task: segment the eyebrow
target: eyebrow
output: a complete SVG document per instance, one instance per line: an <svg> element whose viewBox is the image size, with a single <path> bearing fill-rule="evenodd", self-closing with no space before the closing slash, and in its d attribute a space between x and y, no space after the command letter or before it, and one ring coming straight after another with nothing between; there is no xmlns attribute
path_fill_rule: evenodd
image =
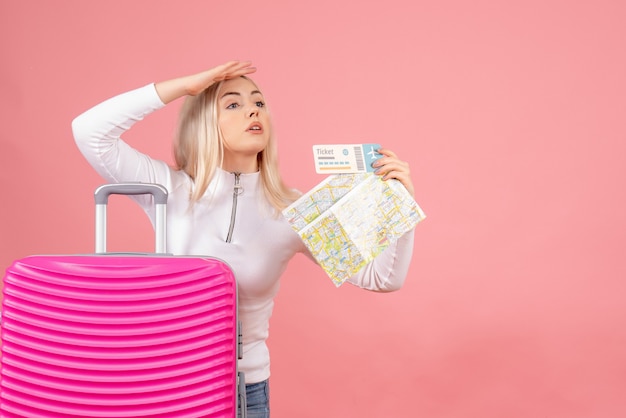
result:
<svg viewBox="0 0 626 418"><path fill-rule="evenodd" d="M225 92L220 98L220 100L224 98L229 95L241 96L241 93L237 92ZM251 96L255 94L262 94L259 90L255 90L250 93Z"/></svg>

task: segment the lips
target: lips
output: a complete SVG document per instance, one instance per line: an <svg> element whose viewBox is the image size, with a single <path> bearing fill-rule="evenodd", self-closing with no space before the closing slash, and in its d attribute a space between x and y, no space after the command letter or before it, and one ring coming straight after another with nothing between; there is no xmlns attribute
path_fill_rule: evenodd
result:
<svg viewBox="0 0 626 418"><path fill-rule="evenodd" d="M257 122L253 122L253 123L249 125L246 131L247 132L255 133L256 134L263 133L263 127L261 123Z"/></svg>

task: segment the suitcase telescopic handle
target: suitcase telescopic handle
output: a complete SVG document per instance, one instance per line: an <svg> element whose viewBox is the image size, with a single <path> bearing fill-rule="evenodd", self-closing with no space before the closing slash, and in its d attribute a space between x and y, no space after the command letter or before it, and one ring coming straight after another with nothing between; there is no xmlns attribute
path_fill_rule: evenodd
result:
<svg viewBox="0 0 626 418"><path fill-rule="evenodd" d="M110 195L134 195L151 194L154 200L156 213L155 226L155 253L166 253L166 207L168 195L167 189L161 185L149 183L119 183L103 185L97 188L94 194L96 209L96 232L95 253L106 253L106 232L107 226L106 217L108 199Z"/></svg>

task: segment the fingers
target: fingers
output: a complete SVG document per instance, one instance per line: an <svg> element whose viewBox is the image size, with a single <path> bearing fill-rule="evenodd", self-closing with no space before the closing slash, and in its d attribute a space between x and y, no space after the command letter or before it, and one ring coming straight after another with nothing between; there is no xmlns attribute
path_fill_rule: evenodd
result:
<svg viewBox="0 0 626 418"><path fill-rule="evenodd" d="M382 180L396 179L402 183L412 196L414 195L414 190L410 175L410 168L408 163L399 159L393 151L382 148L376 151L384 156L376 160L372 165L376 169L375 174L382 176Z"/></svg>
<svg viewBox="0 0 626 418"><path fill-rule="evenodd" d="M386 156L394 158L397 158L397 155L391 150L384 148L379 148L379 149L375 151Z"/></svg>
<svg viewBox="0 0 626 418"><path fill-rule="evenodd" d="M375 168L377 168L376 172L383 175L393 171L400 171L404 172L409 173L409 165L407 162L401 161L393 151L383 148L377 150L378 153L384 156L379 158L371 165Z"/></svg>
<svg viewBox="0 0 626 418"><path fill-rule="evenodd" d="M184 78L185 88L185 93L189 95L194 96L199 94L210 86L221 81L234 78L255 72L256 68L251 66L251 61L230 61L199 73L188 76Z"/></svg>
<svg viewBox="0 0 626 418"><path fill-rule="evenodd" d="M231 61L214 68L214 75L213 79L215 82L229 79L252 73L256 71L256 67L251 66L251 61Z"/></svg>

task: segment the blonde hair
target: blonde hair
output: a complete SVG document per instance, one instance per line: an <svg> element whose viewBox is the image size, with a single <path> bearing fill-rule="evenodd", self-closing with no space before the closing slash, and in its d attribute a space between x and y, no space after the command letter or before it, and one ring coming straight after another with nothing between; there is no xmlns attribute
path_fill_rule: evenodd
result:
<svg viewBox="0 0 626 418"><path fill-rule="evenodd" d="M179 116L178 129L175 142L174 155L177 168L188 174L194 180L194 188L190 196L191 206L203 197L215 173L217 167L221 167L224 156L224 140L218 124L218 94L223 82L219 82L212 85L196 96L188 96L183 103ZM279 211L283 209L299 197L299 193L284 184L278 168L278 155L276 141L271 128L268 146L257 155L258 164L263 191L269 203ZM253 83L248 77L241 76Z"/></svg>

